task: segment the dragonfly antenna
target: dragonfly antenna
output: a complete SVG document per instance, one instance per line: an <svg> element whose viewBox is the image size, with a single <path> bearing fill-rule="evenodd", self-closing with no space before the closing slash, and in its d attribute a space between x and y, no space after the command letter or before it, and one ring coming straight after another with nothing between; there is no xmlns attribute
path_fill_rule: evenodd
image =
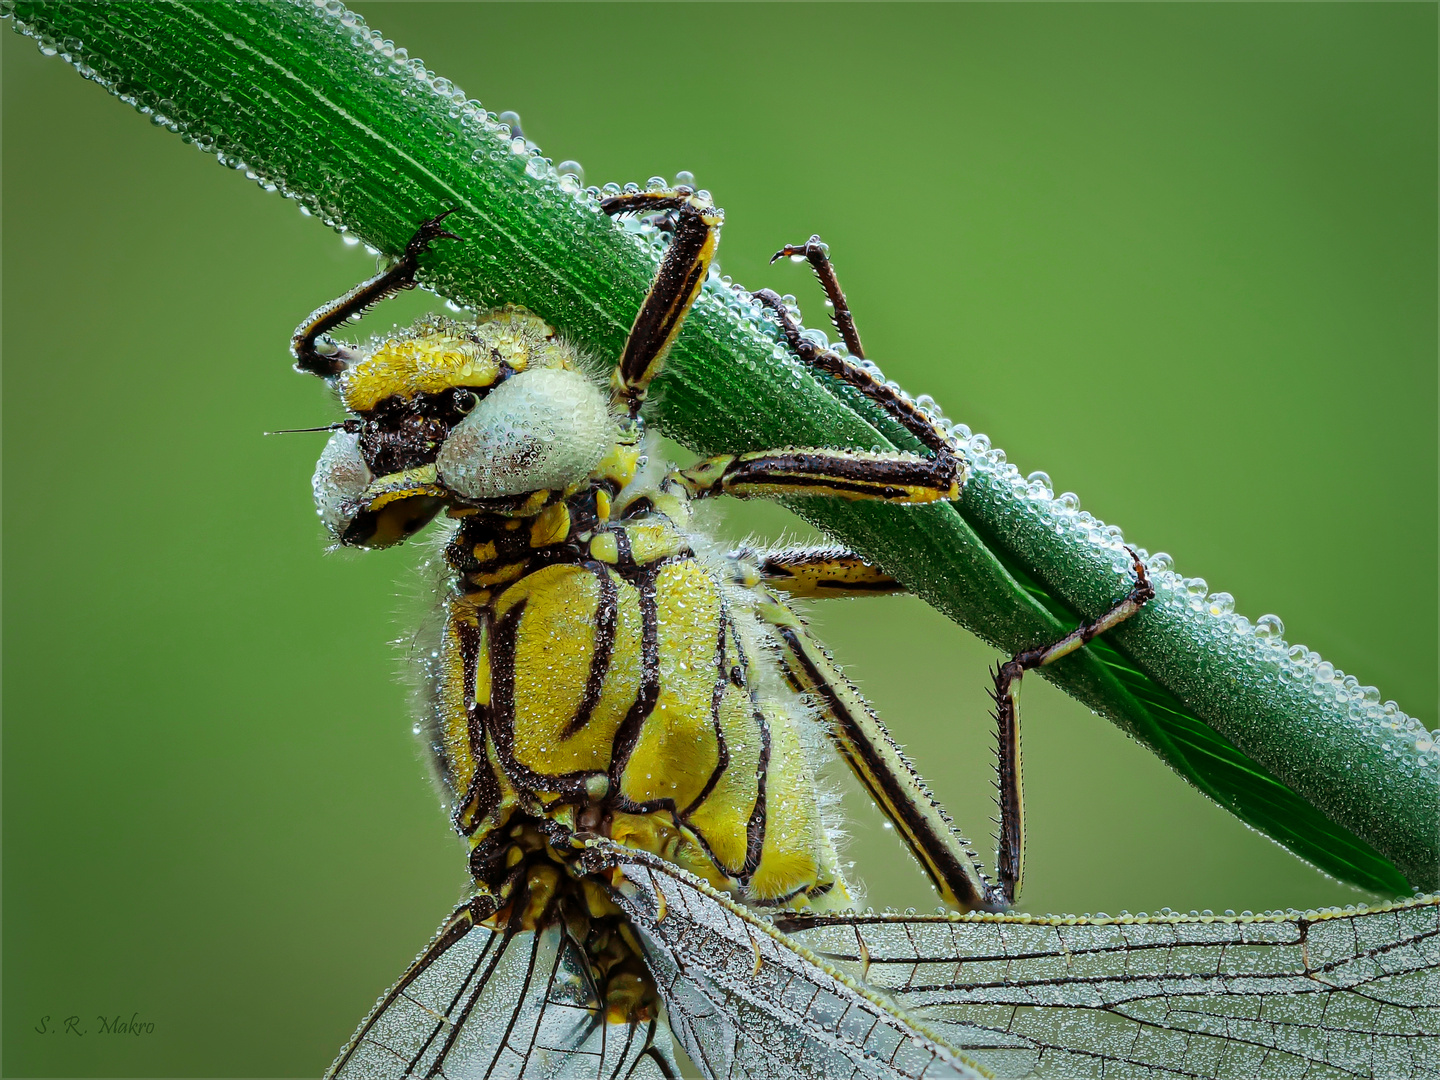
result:
<svg viewBox="0 0 1440 1080"><path fill-rule="evenodd" d="M293 429L281 429L273 431L266 431L262 433L267 436L279 434L296 433L321 432L330 432L341 430L344 426L344 421L323 426Z"/></svg>

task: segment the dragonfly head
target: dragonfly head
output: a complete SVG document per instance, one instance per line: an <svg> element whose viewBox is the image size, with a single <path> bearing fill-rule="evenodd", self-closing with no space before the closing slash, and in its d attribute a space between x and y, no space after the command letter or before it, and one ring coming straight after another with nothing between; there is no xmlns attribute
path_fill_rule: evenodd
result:
<svg viewBox="0 0 1440 1080"><path fill-rule="evenodd" d="M615 444L619 430L602 393L581 370L577 355L542 319L513 305L487 314L470 324L432 316L377 343L339 375L335 383L349 416L335 432L321 455L313 480L317 512L338 542L346 546L383 547L398 543L422 528L442 509L469 507L522 516L544 505L550 494L581 483Z"/></svg>

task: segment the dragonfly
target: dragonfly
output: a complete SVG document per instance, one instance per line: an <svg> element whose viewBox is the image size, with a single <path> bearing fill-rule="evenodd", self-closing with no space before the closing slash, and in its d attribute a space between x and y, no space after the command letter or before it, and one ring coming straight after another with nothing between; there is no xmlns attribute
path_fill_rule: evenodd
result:
<svg viewBox="0 0 1440 1080"><path fill-rule="evenodd" d="M909 982L881 991L891 931L860 931L816 781L813 746L826 736L903 838L948 907L996 916L1012 907L1022 888L1025 847L1017 689L1024 674L1070 654L1136 612L1154 595L1143 560L1132 550L1133 582L1102 616L998 666L993 675L999 829L992 877L859 693L810 633L791 600L901 591L885 571L838 547L712 552L691 521L691 504L710 497L814 496L916 504L958 498L968 468L959 447L931 414L869 370L845 297L819 238L777 252L811 262L847 348L837 353L805 334L783 300L767 290L752 294L801 364L854 387L909 430L925 453L790 448L717 455L684 468L648 465L642 405L710 268L724 216L705 193L682 187L619 193L600 204L608 215L649 215L670 241L605 390L585 371L583 359L534 313L512 306L481 314L472 324L436 317L363 347L332 341L329 332L417 280L421 259L435 242L460 240L441 213L421 225L398 261L304 319L290 343L298 370L329 380L347 410L321 455L313 483L317 511L339 547L390 548L446 515L443 625L427 671L431 702L421 726L455 829L465 841L475 888L331 1065L332 1077L485 1076L675 1077L682 1073L677 1044L705 1077L773 1076L927 1078L987 1075L967 1049L1015 1048L983 1025L904 999ZM849 954L824 935L844 926L859 934ZM782 930L819 935L816 952Z"/></svg>
<svg viewBox="0 0 1440 1080"><path fill-rule="evenodd" d="M1258 1003L1231 982L1223 963L1207 963L1257 944L1240 929L1233 940L1205 939L1140 940L1102 920L1062 920L1059 929L1031 941L1019 929L1049 924L999 913L945 920L791 914L769 922L712 884L645 852L586 837L572 864L588 879L606 878L614 890L609 894L666 1004L642 1025L623 1024L624 1039L611 1039L610 1002L595 992L592 961L562 922L508 923L467 904L444 922L435 942L363 1030L361 1052L385 1046L375 1071L395 1070L383 1054L416 1038L417 1067L451 1074L524 1072L666 1075L678 1068L665 1044L670 1035L713 1075L835 1074L842 1069L912 1075L967 1074L975 1066L999 1072L994 1053L1021 1073L1052 1065L1059 1048L1079 1046L1085 1011L1129 1016L1114 994L1082 997L1083 987L1122 987L1132 1000L1172 1002L1179 995L1134 995L1140 976L1113 974L1134 955L1147 957L1152 988L1170 977L1206 984L1207 1008L1248 1009ZM1291 934L1255 961L1257 974L1299 976L1259 1003L1308 989L1324 998L1302 1008L1308 1018L1354 1009L1358 1021L1304 1023L1321 1040L1341 1031L1352 1058L1304 1050L1296 1060L1385 1076L1423 1069L1427 1049L1423 1019L1404 1027L1391 1012L1369 1014L1379 986L1392 1006L1434 1004L1427 901L1394 909L1404 920L1392 934L1389 910L1273 919ZM1143 1034L1194 1033L1166 1016L1149 1015L1107 1046L1093 1039L1067 1063L1152 1065L1164 1074L1222 1072L1220 1065L1191 1063L1188 1051L1139 1047ZM1340 934L1323 964L1311 968L1311 946L1317 932ZM1264 1040L1234 1023L1217 1037L1224 1043L1268 1047ZM1051 1019L1028 1028L1018 1019L1030 1008L1052 1007ZM474 1057L451 1062L447 1042ZM1281 1061L1280 1053L1259 1057L1262 1066ZM1193 1006L1180 1012L1226 1017ZM359 1053L346 1066L359 1070Z"/></svg>

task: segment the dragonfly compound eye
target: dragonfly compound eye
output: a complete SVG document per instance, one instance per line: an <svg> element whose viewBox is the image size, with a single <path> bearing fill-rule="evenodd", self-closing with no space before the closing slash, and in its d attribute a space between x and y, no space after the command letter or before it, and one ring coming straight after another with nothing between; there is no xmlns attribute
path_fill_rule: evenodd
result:
<svg viewBox="0 0 1440 1080"><path fill-rule="evenodd" d="M435 462L439 478L450 490L467 499L489 499L562 488L587 476L613 444L618 431L600 391L581 373L563 368L534 368L512 376L492 390L448 435Z"/></svg>
<svg viewBox="0 0 1440 1080"><path fill-rule="evenodd" d="M356 501L374 478L359 450L357 435L341 429L332 435L321 454L312 481L317 512L326 526L337 538L343 535L356 514Z"/></svg>

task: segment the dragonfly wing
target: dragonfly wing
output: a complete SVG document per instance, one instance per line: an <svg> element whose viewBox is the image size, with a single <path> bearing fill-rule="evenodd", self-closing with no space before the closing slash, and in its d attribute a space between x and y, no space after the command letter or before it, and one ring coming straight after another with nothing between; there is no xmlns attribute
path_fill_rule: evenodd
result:
<svg viewBox="0 0 1440 1080"><path fill-rule="evenodd" d="M599 1080L659 1080L680 1075L670 1050L669 1034L662 1024L606 1024L579 949L558 924L533 932L511 928L495 930L477 923L466 903L441 925L433 941L366 1019L326 1075L337 1080L375 1080L416 1077L469 1078L595 1078Z"/></svg>
<svg viewBox="0 0 1440 1080"><path fill-rule="evenodd" d="M786 937L686 872L651 855L594 842L586 857L593 869L619 869L612 894L632 923L664 1000L671 1031L702 1072L712 1080L872 1078L887 1080L975 1079L983 1075L891 1005L788 941Z"/></svg>
<svg viewBox="0 0 1440 1080"><path fill-rule="evenodd" d="M1139 1080L1246 1077L1440 1078L1440 899L1439 895L1379 908L1248 919L1167 918L1093 921L1005 916L815 918L793 936L823 957L864 969L864 978L998 1077L1122 1076Z"/></svg>

